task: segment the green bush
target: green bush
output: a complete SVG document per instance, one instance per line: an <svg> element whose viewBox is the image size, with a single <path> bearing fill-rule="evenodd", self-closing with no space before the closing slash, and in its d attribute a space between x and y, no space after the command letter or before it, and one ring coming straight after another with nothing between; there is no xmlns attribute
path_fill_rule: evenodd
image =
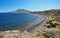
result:
<svg viewBox="0 0 60 38"><path fill-rule="evenodd" d="M46 27L48 28L53 27L57 27L55 26L59 24L56 23L54 24L51 22L55 20L48 20L50 21L45 24L50 24Z"/></svg>
<svg viewBox="0 0 60 38"><path fill-rule="evenodd" d="M56 25L52 23L50 23L51 28L52 27L56 27Z"/></svg>
<svg viewBox="0 0 60 38"><path fill-rule="evenodd" d="M52 22L52 20L49 20L49 22Z"/></svg>
<svg viewBox="0 0 60 38"><path fill-rule="evenodd" d="M60 25L57 23L55 23L55 25Z"/></svg>
<svg viewBox="0 0 60 38"><path fill-rule="evenodd" d="M54 32L50 32L46 31L43 35L44 36L47 38L55 38L55 33Z"/></svg>
<svg viewBox="0 0 60 38"><path fill-rule="evenodd" d="M50 26L47 26L47 28L50 28Z"/></svg>

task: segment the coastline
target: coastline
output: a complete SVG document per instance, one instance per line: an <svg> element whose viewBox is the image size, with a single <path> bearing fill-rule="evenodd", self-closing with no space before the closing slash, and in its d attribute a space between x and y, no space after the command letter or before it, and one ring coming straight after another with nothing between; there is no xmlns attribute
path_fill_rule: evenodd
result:
<svg viewBox="0 0 60 38"><path fill-rule="evenodd" d="M37 29L43 30L39 27L43 27L43 25L41 25L42 22L47 23L45 22L44 22L46 18L46 17L42 15L43 17L43 19L39 18L35 21L34 22L29 24L29 25L25 27L25 31L26 30L29 32L33 31ZM39 14L38 16L40 16Z"/></svg>
<svg viewBox="0 0 60 38"><path fill-rule="evenodd" d="M30 32L40 31L44 31L45 29L44 25L45 25L47 21L47 17L44 17L44 20L39 20L31 25L30 24L31 28L26 31Z"/></svg>

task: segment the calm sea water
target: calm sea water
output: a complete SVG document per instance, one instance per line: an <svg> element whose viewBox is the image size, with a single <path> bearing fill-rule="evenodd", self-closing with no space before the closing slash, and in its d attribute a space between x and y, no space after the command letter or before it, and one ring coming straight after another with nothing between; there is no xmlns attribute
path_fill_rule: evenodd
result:
<svg viewBox="0 0 60 38"><path fill-rule="evenodd" d="M23 13L0 13L0 30L8 30L15 29L19 27L20 27L20 28L25 26L31 23L32 23L39 18L43 18L40 16L40 17L35 15Z"/></svg>

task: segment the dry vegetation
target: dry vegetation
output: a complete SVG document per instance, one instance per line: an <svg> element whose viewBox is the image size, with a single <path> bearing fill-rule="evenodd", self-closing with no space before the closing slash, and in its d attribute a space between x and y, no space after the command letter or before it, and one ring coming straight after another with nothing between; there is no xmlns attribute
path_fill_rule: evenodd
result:
<svg viewBox="0 0 60 38"><path fill-rule="evenodd" d="M12 30L8 31L0 32L0 38L60 38L60 29L56 28L51 28L53 29L47 29L44 31L40 31L32 32L22 31L24 32L17 30Z"/></svg>

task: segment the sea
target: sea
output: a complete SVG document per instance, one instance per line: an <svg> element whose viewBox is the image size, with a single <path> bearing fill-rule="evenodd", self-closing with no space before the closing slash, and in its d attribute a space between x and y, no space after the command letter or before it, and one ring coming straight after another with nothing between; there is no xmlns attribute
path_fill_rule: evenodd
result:
<svg viewBox="0 0 60 38"><path fill-rule="evenodd" d="M23 13L0 13L0 32L2 30L6 31L4 30L13 30L18 28L22 28L30 24L31 23L32 23L38 19L39 17L39 19L43 19L43 16L39 15L39 16L35 14L31 14Z"/></svg>

